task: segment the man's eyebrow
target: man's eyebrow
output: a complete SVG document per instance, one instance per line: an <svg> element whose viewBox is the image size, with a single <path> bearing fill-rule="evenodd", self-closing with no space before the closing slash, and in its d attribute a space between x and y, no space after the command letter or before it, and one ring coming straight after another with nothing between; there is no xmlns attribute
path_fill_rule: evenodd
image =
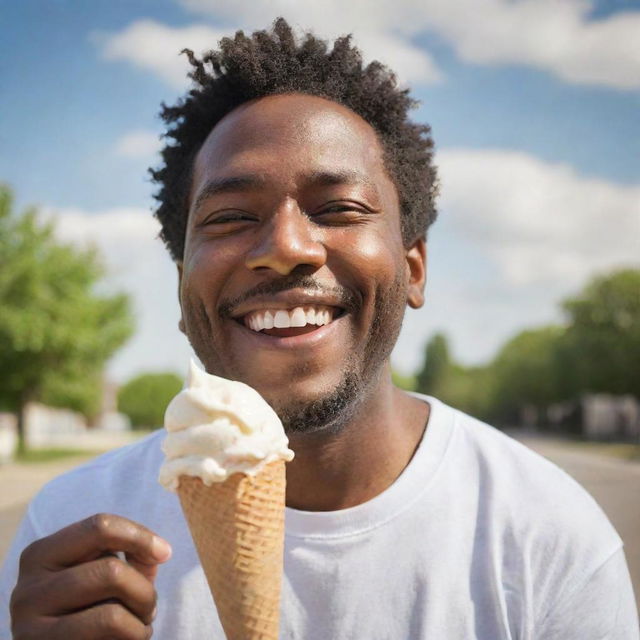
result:
<svg viewBox="0 0 640 640"><path fill-rule="evenodd" d="M194 209L196 209L207 199L219 194L225 193L247 191L255 188L264 184L264 178L258 175L240 175L210 179L199 192L194 203Z"/></svg>
<svg viewBox="0 0 640 640"><path fill-rule="evenodd" d="M377 193L376 185L369 177L355 170L347 170L327 171L323 170L321 171L315 171L310 174L307 179L311 184L319 186L348 185L363 185Z"/></svg>
<svg viewBox="0 0 640 640"><path fill-rule="evenodd" d="M264 176L257 174L241 175L224 177L211 179L201 188L195 200L193 207L196 211L207 199L216 195L226 193L248 191L263 186L266 181ZM311 172L306 178L306 182L314 186L357 185L363 185L377 194L376 184L365 175L354 170L345 169L336 171L322 170Z"/></svg>

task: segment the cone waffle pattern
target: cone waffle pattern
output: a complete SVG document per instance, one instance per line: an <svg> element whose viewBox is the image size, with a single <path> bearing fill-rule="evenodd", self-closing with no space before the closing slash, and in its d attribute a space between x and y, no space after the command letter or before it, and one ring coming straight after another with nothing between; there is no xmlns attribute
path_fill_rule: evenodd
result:
<svg viewBox="0 0 640 640"><path fill-rule="evenodd" d="M285 488L285 462L280 460L269 464L254 477L236 472L224 482L207 486L198 478L181 476L178 494L223 627L229 640L277 640L279 629L280 596L283 567Z"/></svg>

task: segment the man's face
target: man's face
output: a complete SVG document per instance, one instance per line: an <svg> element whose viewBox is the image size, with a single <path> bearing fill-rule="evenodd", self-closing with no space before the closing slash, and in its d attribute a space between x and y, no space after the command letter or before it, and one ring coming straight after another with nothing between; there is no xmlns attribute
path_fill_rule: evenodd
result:
<svg viewBox="0 0 640 640"><path fill-rule="evenodd" d="M374 131L363 119L341 105L318 97L290 94L265 98L243 105L226 116L210 133L195 160L183 264L179 265L181 306L185 331L208 372L242 381L257 389L279 414L288 430L315 430L336 422L365 387L378 379L398 335L406 303L420 307L424 280L424 244L421 240L408 250L402 245L398 194L384 167L382 150Z"/></svg>

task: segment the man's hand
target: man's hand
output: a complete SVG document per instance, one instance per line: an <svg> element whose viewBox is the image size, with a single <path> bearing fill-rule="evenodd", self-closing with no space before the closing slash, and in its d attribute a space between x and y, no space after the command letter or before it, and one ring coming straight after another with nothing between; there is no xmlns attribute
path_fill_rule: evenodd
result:
<svg viewBox="0 0 640 640"><path fill-rule="evenodd" d="M153 585L159 563L166 561L172 553L169 544L141 525L122 517L108 514L99 514L69 526L28 546L21 555L18 580L11 599L12 634L14 640L48 639L53 640L98 640L102 638L129 640L150 639L152 632L151 623L155 615L156 595ZM116 553L124 553L125 561L117 557Z"/></svg>

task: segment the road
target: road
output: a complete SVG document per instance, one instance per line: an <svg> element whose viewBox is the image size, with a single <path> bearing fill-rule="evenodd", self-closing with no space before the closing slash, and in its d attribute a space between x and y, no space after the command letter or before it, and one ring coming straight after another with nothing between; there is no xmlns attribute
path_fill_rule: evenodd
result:
<svg viewBox="0 0 640 640"><path fill-rule="evenodd" d="M517 436L522 442L561 467L571 475L591 493L607 514L625 543L625 549L639 607L640 606L640 463L627 461L584 450L571 443L543 438ZM27 501L47 480L80 463L78 458L67 461L34 465L21 465L15 464L0 466L0 558L4 558L7 548L25 510Z"/></svg>

